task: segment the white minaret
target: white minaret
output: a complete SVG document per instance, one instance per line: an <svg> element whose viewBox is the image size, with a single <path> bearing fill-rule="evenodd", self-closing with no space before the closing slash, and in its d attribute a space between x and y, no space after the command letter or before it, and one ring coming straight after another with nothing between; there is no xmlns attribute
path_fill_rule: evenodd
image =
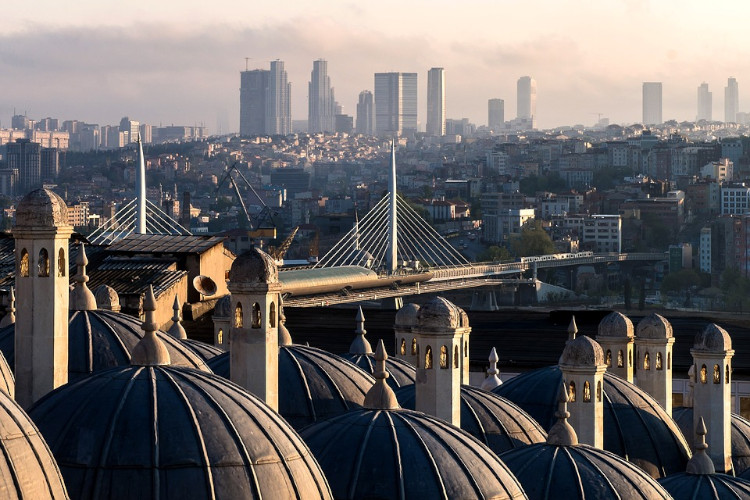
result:
<svg viewBox="0 0 750 500"><path fill-rule="evenodd" d="M28 193L18 205L16 213L16 224L13 230L16 250L16 272L17 320L15 326L15 359L16 399L22 407L28 408L41 397L68 381L68 333L69 283L68 267L69 259L69 239L73 229L68 222L67 208L64 199L46 188Z"/></svg>
<svg viewBox="0 0 750 500"><path fill-rule="evenodd" d="M228 287L231 293L232 321L230 336L230 364L231 380L261 398L273 409L278 411L278 355L279 349L278 314L281 286L278 279L278 270L274 259L258 248L254 247L237 258L232 264Z"/></svg>
<svg viewBox="0 0 750 500"><path fill-rule="evenodd" d="M444 298L438 297L426 303L419 309L417 326L413 329L417 342L417 364L415 409L447 421L456 426L460 426L461 349L462 337L471 331L466 316L462 310Z"/></svg>
<svg viewBox="0 0 750 500"><path fill-rule="evenodd" d="M714 324L710 324L696 336L695 343L691 350L696 378L694 389L693 410L693 428L697 430L701 417L705 422L707 431L708 451L717 472L724 473L731 471L731 360L734 354L731 338L726 330Z"/></svg>
<svg viewBox="0 0 750 500"><path fill-rule="evenodd" d="M623 314L615 311L604 317L598 326L598 332L596 340L601 346L604 352L605 362L608 371L632 383L633 377L634 326L631 320Z"/></svg>
<svg viewBox="0 0 750 500"><path fill-rule="evenodd" d="M389 195L390 201L389 224L388 230L389 244L387 258L388 270L392 275L396 270L398 266L397 257L398 240L397 239L397 193L396 172L395 149L395 140L391 141L391 169L389 181Z"/></svg>
<svg viewBox="0 0 750 500"><path fill-rule="evenodd" d="M145 163L143 149L140 134L137 139L139 159L139 164L136 181L136 209L135 234L146 234L146 184Z"/></svg>
<svg viewBox="0 0 750 500"><path fill-rule="evenodd" d="M395 346L395 357L406 361L416 367L417 365L417 341L413 328L417 326L418 322L418 314L420 307L418 304L409 303L400 308L396 314L394 324Z"/></svg>
<svg viewBox="0 0 750 500"><path fill-rule="evenodd" d="M569 422L575 430L580 443L592 445L598 448L603 448L603 382L606 366L602 349L598 343L586 336L580 336L568 341L560 358L559 365L562 372L563 380L568 391L568 410L570 414Z"/></svg>
<svg viewBox="0 0 750 500"><path fill-rule="evenodd" d="M641 388L657 400L667 413L671 416L672 412L672 355L674 340L672 327L668 320L657 314L652 314L639 321L636 330L636 385Z"/></svg>

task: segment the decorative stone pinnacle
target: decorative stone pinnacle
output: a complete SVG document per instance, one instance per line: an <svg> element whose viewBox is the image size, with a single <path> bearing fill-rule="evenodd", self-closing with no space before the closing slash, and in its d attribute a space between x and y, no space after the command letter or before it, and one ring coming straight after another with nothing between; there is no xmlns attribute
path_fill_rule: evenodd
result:
<svg viewBox="0 0 750 500"><path fill-rule="evenodd" d="M367 392L363 406L368 409L385 410L391 410L400 408L394 392L386 382L389 375L386 369L386 361L388 357L384 345L382 338L378 344L375 354L376 364L374 375L376 381L372 388Z"/></svg>
<svg viewBox="0 0 750 500"><path fill-rule="evenodd" d="M135 347L132 354L131 365L148 366L170 365L171 361L169 353L164 343L156 334L158 327L155 321L154 312L156 308L156 301L153 291L153 286L149 286L149 290L144 298L143 307L145 318L142 327L144 331L144 336Z"/></svg>
<svg viewBox="0 0 750 500"><path fill-rule="evenodd" d="M278 340L279 346L285 346L292 345L293 343L291 336L288 330L285 325L286 321L286 317L284 311L283 304L280 300L278 312Z"/></svg>
<svg viewBox="0 0 750 500"><path fill-rule="evenodd" d="M92 291L88 288L87 283L89 279L86 273L86 267L88 260L85 251L85 245L80 241L78 254L76 258L77 272L73 279L76 283L70 297L70 309L76 311L96 310L97 308L95 296ZM58 265L65 265L65 262L59 262Z"/></svg>
<svg viewBox="0 0 750 500"><path fill-rule="evenodd" d="M574 316L572 316L567 330L568 334L568 341L571 341L575 339L578 332L578 331Z"/></svg>
<svg viewBox="0 0 750 500"><path fill-rule="evenodd" d="M355 332L357 335L350 345L349 354L363 355L372 354L372 349L369 342L365 337L366 331L364 327L364 322L365 320L361 306L359 306L358 312L356 317L357 325Z"/></svg>
<svg viewBox="0 0 750 500"><path fill-rule="evenodd" d="M700 417L696 432L697 437L695 441L694 452L691 458L688 462L686 472L690 474L700 475L715 474L715 468L713 462L706 452L708 446L705 439L707 432L703 417Z"/></svg>
<svg viewBox="0 0 750 500"><path fill-rule="evenodd" d="M484 390L490 391L496 387L502 385L502 381L498 376L500 372L497 367L497 364L499 360L495 347L493 347L490 354L489 359L490 366L487 371L487 375L488 375L482 383L480 388Z"/></svg>
<svg viewBox="0 0 750 500"><path fill-rule="evenodd" d="M558 400L558 409L555 415L558 419L548 433L547 444L558 446L572 446L578 444L578 440L577 435L573 427L567 421L571 414L567 411L567 403L569 400L567 389L564 380L560 385Z"/></svg>
<svg viewBox="0 0 750 500"><path fill-rule="evenodd" d="M173 311L174 311L172 319L173 323L167 332L174 337L182 340L187 339L186 332L184 328L181 324L180 305L179 300L177 295L175 295L175 299L173 305Z"/></svg>

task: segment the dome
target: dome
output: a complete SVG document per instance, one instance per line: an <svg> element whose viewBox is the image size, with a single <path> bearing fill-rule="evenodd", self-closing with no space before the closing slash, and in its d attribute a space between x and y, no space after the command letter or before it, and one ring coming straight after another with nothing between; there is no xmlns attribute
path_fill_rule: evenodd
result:
<svg viewBox="0 0 750 500"><path fill-rule="evenodd" d="M386 361L386 371L390 374L386 381L391 388L395 390L401 387L415 383L416 375L416 368L411 364L401 359L394 357L389 357ZM352 354L348 353L340 356L356 365L367 373L374 374L376 361L374 354Z"/></svg>
<svg viewBox="0 0 750 500"><path fill-rule="evenodd" d="M682 472L658 480L661 485L676 500L691 500L695 499L708 500L722 500L727 499L750 500L750 481L723 474L693 474Z"/></svg>
<svg viewBox="0 0 750 500"><path fill-rule="evenodd" d="M690 455L690 449L678 426L652 397L636 386L610 373L605 371L603 389L603 441L604 449L624 458L644 469L654 478L684 471ZM558 366L552 366L525 373L506 381L493 392L510 400L523 409L547 431L554 424L559 386L562 382L562 372Z"/></svg>
<svg viewBox="0 0 750 500"><path fill-rule="evenodd" d="M226 318L228 319L232 317L231 300L231 295L226 295L217 300L215 306L213 316L216 318Z"/></svg>
<svg viewBox="0 0 750 500"><path fill-rule="evenodd" d="M279 346L279 375L278 379L279 395L279 412L294 428L299 429L316 421L339 415L349 410L361 407L367 392L374 382L374 378L358 367L340 357L317 348L299 345ZM208 364L215 373L230 379L230 353L226 352L210 360Z"/></svg>
<svg viewBox="0 0 750 500"><path fill-rule="evenodd" d="M42 188L29 192L18 204L16 210L16 220L15 227L21 228L44 227L53 227L68 226L68 212L66 203L62 198L51 190Z"/></svg>
<svg viewBox="0 0 750 500"><path fill-rule="evenodd" d="M16 402L4 393L0 393L0 464L0 498L9 499L61 499L68 498L64 482L53 456L43 437L32 421Z"/></svg>
<svg viewBox="0 0 750 500"><path fill-rule="evenodd" d="M420 308L418 304L409 303L400 308L396 314L395 319L395 324L396 328L409 328L418 325L418 315Z"/></svg>
<svg viewBox="0 0 750 500"><path fill-rule="evenodd" d="M579 336L574 339L567 342L559 361L560 365L583 366L596 366L604 364L604 354L600 345L588 336Z"/></svg>
<svg viewBox="0 0 750 500"><path fill-rule="evenodd" d="M116 312L120 312L120 305L119 296L115 289L107 285L102 284L94 290L94 294L96 303L98 309L111 310Z"/></svg>
<svg viewBox="0 0 750 500"><path fill-rule="evenodd" d="M278 271L277 266L273 258L265 252L257 247L253 247L236 258L232 264L229 274L229 280L233 283L278 283Z"/></svg>
<svg viewBox="0 0 750 500"><path fill-rule="evenodd" d="M588 445L559 446L545 443L518 448L504 453L499 456L522 485L530 500L564 499L640 499L649 500L670 498L669 494L651 477L644 471L614 454Z"/></svg>
<svg viewBox="0 0 750 500"><path fill-rule="evenodd" d="M493 393L489 392L466 385L462 385L460 392L460 427L486 445L494 452L498 454L519 447L546 441L546 433L537 422L532 419L526 412L513 403ZM400 388L395 393L402 408L415 409L415 385L411 385Z"/></svg>
<svg viewBox="0 0 750 500"><path fill-rule="evenodd" d="M133 349L144 334L139 319L125 314L102 310L91 311L70 311L68 327L69 341L68 360L68 378L71 382L98 371L129 364ZM201 370L210 371L204 361L178 340L162 332L157 333L165 343L174 365L191 367ZM5 356L11 367L15 365L15 329L13 325L0 329L0 350Z"/></svg>
<svg viewBox="0 0 750 500"><path fill-rule="evenodd" d="M731 413L731 444L732 464L735 474L738 475L750 468L750 422L739 415ZM673 409L672 417L678 425L685 436L693 434L693 407L677 407Z"/></svg>
<svg viewBox="0 0 750 500"><path fill-rule="evenodd" d="M636 331L636 338L659 340L667 339L673 337L673 332L672 327L668 320L662 316L655 313L645 317L638 323Z"/></svg>
<svg viewBox="0 0 750 500"><path fill-rule="evenodd" d="M284 420L260 400L236 385L216 375L186 368L163 366L126 366L104 371L58 388L41 399L30 410L31 417L44 435L65 479L71 498L81 499L96 498L126 499L139 498L330 498L330 492L322 472L302 440Z"/></svg>
<svg viewBox="0 0 750 500"><path fill-rule="evenodd" d="M700 332L696 335L693 349L711 352L723 352L732 349L732 341L727 331L715 324L709 324Z"/></svg>
<svg viewBox="0 0 750 500"><path fill-rule="evenodd" d="M186 348L205 362L225 352L221 349L210 344L198 340L190 339L182 339L181 342Z"/></svg>
<svg viewBox="0 0 750 500"><path fill-rule="evenodd" d="M615 311L604 317L598 325L598 336L612 338L627 338L632 339L634 335L634 327L632 321L622 313Z"/></svg>
<svg viewBox="0 0 750 500"><path fill-rule="evenodd" d="M305 428L301 434L328 478L334 498L491 498L496 499L525 498L523 490L504 464L490 450L468 434L442 420L416 411L400 409L392 410L364 409L350 412Z"/></svg>
<svg viewBox="0 0 750 500"><path fill-rule="evenodd" d="M0 390L12 398L15 398L15 382L13 372L4 355L0 351Z"/></svg>
<svg viewBox="0 0 750 500"><path fill-rule="evenodd" d="M429 333L429 331L435 329L439 330L452 329L468 326L468 324L463 324L463 320L465 313L458 307L446 299L441 297L437 297L422 305L417 314L417 319L419 327Z"/></svg>

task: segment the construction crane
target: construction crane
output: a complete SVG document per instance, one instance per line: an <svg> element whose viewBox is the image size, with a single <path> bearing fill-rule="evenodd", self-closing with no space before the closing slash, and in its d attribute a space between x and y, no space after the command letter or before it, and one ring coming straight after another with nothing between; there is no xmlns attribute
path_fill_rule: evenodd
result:
<svg viewBox="0 0 750 500"><path fill-rule="evenodd" d="M276 238L276 225L273 219L273 213L259 194L255 190L251 184L244 175L237 167L237 162L236 162L228 168L222 178L217 185L216 193L228 179L236 197L241 206L244 215L250 230L250 237ZM235 173L239 177L252 192L263 207L254 224L244 200L238 186L238 178L232 174ZM262 227L270 221L270 226Z"/></svg>
<svg viewBox="0 0 750 500"><path fill-rule="evenodd" d="M269 253L277 262L282 261L285 255L292 243L295 236L299 230L299 226L296 226L285 239L278 247L269 246Z"/></svg>

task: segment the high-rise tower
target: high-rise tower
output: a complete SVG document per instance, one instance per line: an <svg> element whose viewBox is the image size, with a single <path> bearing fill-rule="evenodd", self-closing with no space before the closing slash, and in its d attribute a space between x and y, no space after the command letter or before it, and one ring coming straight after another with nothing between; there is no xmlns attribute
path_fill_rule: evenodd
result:
<svg viewBox="0 0 750 500"><path fill-rule="evenodd" d="M356 128L357 133L368 135L373 135L373 120L374 122L373 109L374 105L372 92L365 90L359 94L359 101L357 105Z"/></svg>
<svg viewBox="0 0 750 500"><path fill-rule="evenodd" d="M488 126L495 134L504 127L504 99L488 99Z"/></svg>
<svg viewBox="0 0 750 500"><path fill-rule="evenodd" d="M712 94L709 90L708 84L704 82L697 88L697 120L703 120L712 121Z"/></svg>
<svg viewBox="0 0 750 500"><path fill-rule="evenodd" d="M375 126L377 135L397 135L417 132L417 73L376 73L374 78L375 88Z"/></svg>
<svg viewBox="0 0 750 500"><path fill-rule="evenodd" d="M312 133L319 132L335 132L335 127L336 103L334 97L334 93L331 87L330 78L327 73L327 61L320 59L314 62L310 80L308 97L309 101L308 124L308 131Z"/></svg>
<svg viewBox="0 0 750 500"><path fill-rule="evenodd" d="M445 74L443 68L431 68L428 73L427 117L426 131L428 135L435 136L441 136L445 135L446 127L445 87Z"/></svg>
<svg viewBox="0 0 750 500"><path fill-rule="evenodd" d="M529 120L536 122L536 101L537 89L536 82L531 76L523 76L518 79L517 84L517 118Z"/></svg>
<svg viewBox="0 0 750 500"><path fill-rule="evenodd" d="M291 91L291 85L287 79L287 73L284 68L284 62L279 60L271 61L268 84L268 91L266 95L266 110L265 121L266 133L270 135L286 135L291 133L291 105L290 101Z"/></svg>
<svg viewBox="0 0 750 500"><path fill-rule="evenodd" d="M725 88L725 122L730 123L735 123L737 120L737 114L739 111L739 100L738 85L737 81L734 77L730 77L727 82L727 86Z"/></svg>
<svg viewBox="0 0 750 500"><path fill-rule="evenodd" d="M643 111L643 125L658 125L662 123L662 82L643 82L643 97L642 101Z"/></svg>
<svg viewBox="0 0 750 500"><path fill-rule="evenodd" d="M263 135L266 131L266 96L268 91L269 71L257 69L241 72L240 103L240 136Z"/></svg>

